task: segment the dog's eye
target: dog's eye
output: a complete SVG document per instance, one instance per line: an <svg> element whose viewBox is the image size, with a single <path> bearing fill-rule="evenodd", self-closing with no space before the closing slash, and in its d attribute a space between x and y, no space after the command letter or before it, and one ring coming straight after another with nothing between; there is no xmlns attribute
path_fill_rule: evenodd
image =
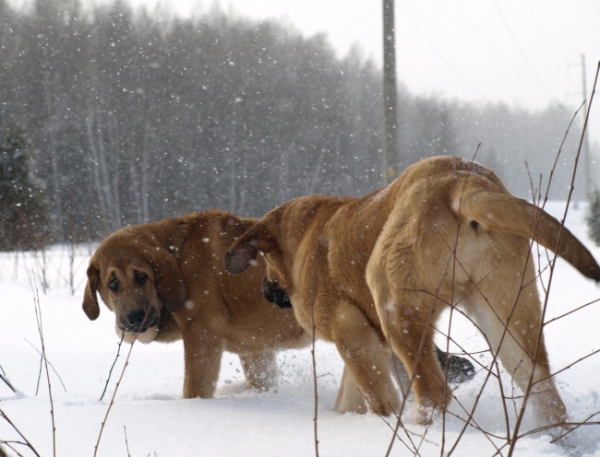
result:
<svg viewBox="0 0 600 457"><path fill-rule="evenodd" d="M118 290L119 281L116 279L112 279L108 284L108 286L111 290L116 291Z"/></svg>
<svg viewBox="0 0 600 457"><path fill-rule="evenodd" d="M145 283L146 282L148 278L147 274L139 272L136 272L134 276L135 276L135 280L141 285Z"/></svg>

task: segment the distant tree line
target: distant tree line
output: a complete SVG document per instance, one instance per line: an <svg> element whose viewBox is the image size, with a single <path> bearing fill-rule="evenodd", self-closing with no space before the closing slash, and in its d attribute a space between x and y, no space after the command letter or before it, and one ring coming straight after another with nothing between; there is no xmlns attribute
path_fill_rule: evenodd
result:
<svg viewBox="0 0 600 457"><path fill-rule="evenodd" d="M50 239L50 228L48 222L48 209L40 188L30 170L31 145L25 132L18 126L13 125L5 127L0 134L0 251L25 250L37 250L43 248Z"/></svg>
<svg viewBox="0 0 600 457"><path fill-rule="evenodd" d="M14 124L25 130L34 148L28 163L48 205L54 241L97 239L122 226L215 207L248 216L259 216L287 199L311 193L363 195L381 186L382 72L355 51L340 60L323 35L307 38L273 21L257 22L227 15L216 9L189 19L161 17L142 9L134 10L123 2L87 10L77 1L34 0L31 11L14 10L6 0L0 0L0 128L4 131ZM425 156L449 154L471 158L481 142L476 160L494 168L514 193L527 197L533 189L524 163L528 164L534 189L540 188L540 173L546 180L573 112L558 104L538 113L510 109L504 105L474 106L440 99L416 97L400 90L400 154L397 171ZM570 181L577 135L568 137L554 178L554 198L565 198Z"/></svg>

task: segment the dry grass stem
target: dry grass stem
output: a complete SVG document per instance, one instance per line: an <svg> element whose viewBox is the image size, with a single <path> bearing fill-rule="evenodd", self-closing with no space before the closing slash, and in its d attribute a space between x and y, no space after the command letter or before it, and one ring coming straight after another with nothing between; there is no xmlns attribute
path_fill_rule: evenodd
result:
<svg viewBox="0 0 600 457"><path fill-rule="evenodd" d="M135 343L137 340L136 338L132 343L128 352L125 363L115 387L104 418L101 424L101 426L96 444L94 448L94 457L96 457L99 447L100 443L107 420L113 405L114 405L116 395L125 373L127 366L128 366L130 357Z"/></svg>
<svg viewBox="0 0 600 457"><path fill-rule="evenodd" d="M14 392L12 393L16 393L16 389L15 388L10 381L7 376L5 371L4 370L0 364L0 380L1 380Z"/></svg>
<svg viewBox="0 0 600 457"><path fill-rule="evenodd" d="M22 441L18 441L14 440L8 441L0 440L0 444L4 444L8 446L11 450L17 453L17 455L22 456L14 446L23 446L30 449L36 457L41 457L40 455L34 447L21 432L19 429L11 420L0 407L0 418L4 419L17 434L21 437Z"/></svg>
<svg viewBox="0 0 600 457"><path fill-rule="evenodd" d="M122 381L126 370L135 344L137 340L137 336L132 342L119 378L116 384L115 389L112 396L104 418L102 422L98 437L94 450L94 457L96 457L105 426L112 407L114 404L117 392ZM148 308L140 326L142 328L149 314L150 308ZM114 363L116 363L116 358L110 371L112 372L112 368L114 367ZM120 349L120 343L119 345L119 351ZM110 372L109 377L110 379Z"/></svg>
<svg viewBox="0 0 600 457"><path fill-rule="evenodd" d="M315 243L313 249L313 255L314 261L311 282L311 320L312 330L311 353L313 373L314 403L314 416L313 420L314 424L314 434L315 456L319 457L318 423L318 390L317 373L315 347L316 341L315 309L316 301L316 295L318 276L318 247L319 237L318 234L315 238Z"/></svg>
<svg viewBox="0 0 600 457"><path fill-rule="evenodd" d="M557 244L563 229L573 192L577 169L589 118L590 111L592 106L595 92L600 71L600 62L599 62L587 111L575 159L572 175L571 184L568 195L563 218L561 222L557 239ZM550 262L549 275L547 283L547 291L542 308L542 317L540 330L538 335L534 360L537 360L544 324L548 303L550 290L554 274L557 255L555 253ZM527 391L525 392L520 413L517 417L513 432L513 437L509 451L508 456L513 455L525 409L528 400L533 386L533 377L536 370L532 370L528 385ZM573 365L583 359L579 359L572 364ZM548 196L547 194L544 203L547 201ZM551 178L548 184L550 187ZM536 223L536 232L538 228Z"/></svg>
<svg viewBox="0 0 600 457"><path fill-rule="evenodd" d="M120 340L118 344L118 348L117 353L109 371L109 372L105 385L104 389L99 400L100 401L102 401L107 390L112 373L118 359L120 355L120 351L125 334L126 333L122 332L122 335Z"/></svg>
<svg viewBox="0 0 600 457"><path fill-rule="evenodd" d="M130 457L131 457L131 453L130 453L128 441L127 434L126 426L124 426L124 436L127 453L127 456Z"/></svg>
<svg viewBox="0 0 600 457"><path fill-rule="evenodd" d="M56 457L56 427L55 420L54 405L49 370L49 365L46 354L45 342L44 338L42 322L42 317L39 299L39 293L36 287L36 297L34 297L34 304L39 335L41 343L43 360L45 365L46 377L49 394L50 407L52 430L52 440L53 456Z"/></svg>
<svg viewBox="0 0 600 457"><path fill-rule="evenodd" d="M42 352L38 349L29 341L26 338L25 340L40 356L40 365L38 373L38 377L36 389L36 396L38 395L42 372L42 368L44 360L44 356ZM59 380L62 386L64 391L67 392L66 387L62 379L59 374L50 361L47 361L48 365L52 370L56 376Z"/></svg>

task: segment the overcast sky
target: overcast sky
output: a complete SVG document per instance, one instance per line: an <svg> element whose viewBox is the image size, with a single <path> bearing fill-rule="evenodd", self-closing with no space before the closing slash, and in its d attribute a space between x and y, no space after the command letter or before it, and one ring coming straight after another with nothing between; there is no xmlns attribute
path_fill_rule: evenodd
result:
<svg viewBox="0 0 600 457"><path fill-rule="evenodd" d="M588 98L600 56L600 0L396 0L396 35L398 76L411 92L472 101L503 101L512 106L542 108L555 100L575 107L583 100L581 54L586 56ZM255 18L276 18L285 20L307 35L325 31L342 56L355 44L380 65L382 58L382 0L220 0L225 11L231 8L238 13ZM600 99L592 112L594 119L591 133L595 141L599 140Z"/></svg>
<svg viewBox="0 0 600 457"><path fill-rule="evenodd" d="M600 55L600 0L395 0L398 79L414 94L432 95L469 101L494 102L503 101L510 105L534 109L543 108L554 100L575 107L583 100L582 75L582 53L586 57L588 98L590 94ZM325 32L342 57L354 45L358 45L366 57L370 57L380 65L382 58L382 0L219 0L222 9L258 19L269 18L284 20L306 35ZM592 111L591 137L600 142L600 99ZM206 10L214 4L214 0L164 0L177 3L184 9L194 5Z"/></svg>

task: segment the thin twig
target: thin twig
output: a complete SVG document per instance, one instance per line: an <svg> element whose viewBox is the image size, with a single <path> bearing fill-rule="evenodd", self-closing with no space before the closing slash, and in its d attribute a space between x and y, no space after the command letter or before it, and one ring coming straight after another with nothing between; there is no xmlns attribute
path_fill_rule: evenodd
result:
<svg viewBox="0 0 600 457"><path fill-rule="evenodd" d="M396 437L401 443L405 445L409 452L416 454L416 447L412 441L411 437L410 437L408 432L402 424L402 428L407 435L413 447L413 449L398 435L397 431L392 426L381 414L376 414L392 431ZM368 398L364 397L365 401L372 407L372 404ZM417 435L416 433L413 434ZM431 443L434 444L436 443Z"/></svg>
<svg viewBox="0 0 600 457"><path fill-rule="evenodd" d="M53 371L59 380L65 392L67 392L66 386L65 385L62 379L55 368L53 366L50 361L47 361L48 365ZM29 341L25 338L25 340L40 356L40 365L43 360L44 360L44 356L41 351L40 351ZM38 378L38 388L39 386L39 382L40 380L38 376ZM40 366L40 376L41 374L41 364ZM36 396L38 392L36 388Z"/></svg>
<svg viewBox="0 0 600 457"><path fill-rule="evenodd" d="M118 348L116 356L110 369L108 377L106 381L104 389L99 400L100 401L102 401L107 389L112 373L113 370L120 355L120 351L122 343L124 339L124 336L125 332L122 332L121 340L120 340L118 344Z"/></svg>
<svg viewBox="0 0 600 457"><path fill-rule="evenodd" d="M16 390L9 380L4 370L0 364L0 379L14 392L12 393L16 393Z"/></svg>
<svg viewBox="0 0 600 457"><path fill-rule="evenodd" d="M137 337L131 344L130 348L128 352L124 367L121 372L119 379L116 384L115 389L112 396L106 413L104 419L101 424L101 426L98 437L97 442L94 449L94 457L96 457L103 432L106 423L110 412L114 403L115 399L117 393L127 367L129 363L129 361L134 345L137 340Z"/></svg>
<svg viewBox="0 0 600 457"><path fill-rule="evenodd" d="M544 326L548 326L547 325L565 317L578 311L593 304L600 302L600 298L599 298L584 304L580 306L561 315L551 319L546 322L545 322Z"/></svg>
<svg viewBox="0 0 600 457"><path fill-rule="evenodd" d="M512 336L515 342L527 353L527 351L511 333L509 326L524 288L529 285L524 282L525 279L527 266L531 259L531 249L534 242L530 242L530 248L525 259L524 266L524 271L520 274L521 282L518 294L513 303L512 308L507 318L499 343L497 344L498 350L492 353L493 357L492 364L497 367L498 360L500 349L507 334ZM511 440L510 435L508 419L508 413L504 399L507 398L503 391L503 388L498 369L498 381L503 400L502 404L504 409L507 431L507 441L511 442L514 446L514 440ZM505 320L496 314L496 312L487 299L484 294L479 291L494 313L500 320ZM543 314L540 326L537 343L539 344L541 332L543 327ZM537 230L541 217L541 211L536 220L535 227ZM487 383L491 370L490 370L479 395L483 392L483 388ZM460 437L458 438L451 452L457 447ZM534 365L537 358L537 351L533 359ZM464 433L466 427L465 425L461 433ZM479 290L478 285L474 286ZM532 377L530 379L531 382Z"/></svg>
<svg viewBox="0 0 600 457"><path fill-rule="evenodd" d="M597 349L588 354L581 357L575 361L570 364L551 374L550 378L554 377L562 372L563 372L571 368L576 364L581 362L586 359L600 353L600 349ZM534 385L542 382L546 380L548 378L542 378L537 381L533 383Z"/></svg>
<svg viewBox="0 0 600 457"><path fill-rule="evenodd" d="M41 382L41 379L43 371L43 363L44 359L43 356L41 356L39 361L38 374L36 385L35 396L37 396L38 395Z"/></svg>
<svg viewBox="0 0 600 457"><path fill-rule="evenodd" d="M14 392L12 393L16 393L16 390L7 378L2 374L0 374L0 379Z"/></svg>
<svg viewBox="0 0 600 457"><path fill-rule="evenodd" d="M592 105L600 71L600 61L598 65L587 111L575 159L570 188L565 207L564 217L561 221L557 239L557 245L553 251L556 253L568 211L574 188L574 184L577 171L577 167L581 153L584 138L587 128L590 112ZM513 439L508 453L508 457L513 455L517 439L520 426L522 422L527 401L530 395L533 384L533 378L535 371L535 364L534 364L527 388L524 397L520 414L518 415L513 434ZM549 296L547 293L542 310L542 320L540 323L540 330L537 340L534 362L537 359L542 338L542 330L544 326L544 318L548 302ZM555 262L558 254L555 254L551 263L548 282L548 292L550 289L554 273Z"/></svg>
<svg viewBox="0 0 600 457"><path fill-rule="evenodd" d="M0 407L0 417L6 421L11 427L21 438L24 442L15 442L15 443L23 445L29 448L35 455L35 456L40 457L40 455L33 446L27 439L10 419ZM15 450L11 445L11 449Z"/></svg>
<svg viewBox="0 0 600 457"><path fill-rule="evenodd" d="M421 356L423 352L427 330L425 330L421 336L418 349L414 359L413 375L410 378L408 388L407 390L410 391L414 380L416 376L417 369L419 365ZM438 301L442 301L439 297L439 291L445 279L447 268L445 268L443 276L433 298L433 303L428 317L425 323L424 329L425 329L429 326L434 327L433 318L436 306ZM385 456L386 457L390 455L395 441L395 437L400 426L404 427L401 420L401 415L407 400L407 396L405 396L402 401L399 412L396 426ZM415 449L417 455L422 442ZM390 336L394 339L394 335ZM421 410L417 413L420 414Z"/></svg>
<svg viewBox="0 0 600 457"><path fill-rule="evenodd" d="M96 457L101 439L108 417L113 405L120 385L124 376L126 369L129 364L129 360L132 353L133 348L137 339L137 334L132 342L119 378L116 384L115 389L112 396L103 421L102 420L101 426L98 437L97 442L94 449L94 457ZM147 319L151 308L149 306L145 314L140 327L144 327L143 326Z"/></svg>
<svg viewBox="0 0 600 457"><path fill-rule="evenodd" d="M318 254L319 233L316 233L313 251L313 268L311 282L311 303L312 337L312 346L311 351L313 371L314 397L314 432L315 452L315 456L319 457L318 423L318 391L317 374L315 348L316 337L315 314L316 296L318 276Z"/></svg>
<svg viewBox="0 0 600 457"><path fill-rule="evenodd" d="M553 439L549 442L554 443L560 440L565 436L571 433L576 429L582 426L591 425L597 426L600 425L600 421L590 421L591 418L600 414L600 412L596 412L591 415L586 419L582 421L578 422L565 422L561 425L568 429L561 435ZM538 433L554 428L557 424L550 424L530 430L519 435L519 438Z"/></svg>
<svg viewBox="0 0 600 457"><path fill-rule="evenodd" d="M48 366L49 366L45 346L45 342L43 332L41 309L39 301L39 293L36 287L36 297L34 297L34 303L37 323L42 349L42 354L46 371L46 376L49 394L49 398L51 411L52 436L53 450L53 456L56 457L56 429L54 409L52 390Z"/></svg>
<svg viewBox="0 0 600 457"><path fill-rule="evenodd" d="M450 297L450 314L448 326L448 334L450 334L452 322L453 312L456 306L455 301L455 284L457 261L457 251L461 225L460 218L463 198L469 176L470 176L470 168L466 174L461 192L457 217L456 236L455 235L454 245L451 249L452 255L452 275ZM442 442L440 455L444 455L446 443L446 412L447 408L446 399L444 399L444 403L442 406ZM481 146L481 142L477 146L470 163L474 162ZM448 377L449 363L446 363L444 368L446 380ZM446 343L446 353L448 353L450 341L447 338ZM469 417L468 422L472 419L474 408ZM446 382L444 389L447 390L448 387ZM440 239L444 239L440 233ZM445 278L441 279L443 283Z"/></svg>
<svg viewBox="0 0 600 457"><path fill-rule="evenodd" d="M131 453L130 453L128 441L127 434L126 426L124 424L124 431L125 443L127 452L127 456L130 457L131 457Z"/></svg>

